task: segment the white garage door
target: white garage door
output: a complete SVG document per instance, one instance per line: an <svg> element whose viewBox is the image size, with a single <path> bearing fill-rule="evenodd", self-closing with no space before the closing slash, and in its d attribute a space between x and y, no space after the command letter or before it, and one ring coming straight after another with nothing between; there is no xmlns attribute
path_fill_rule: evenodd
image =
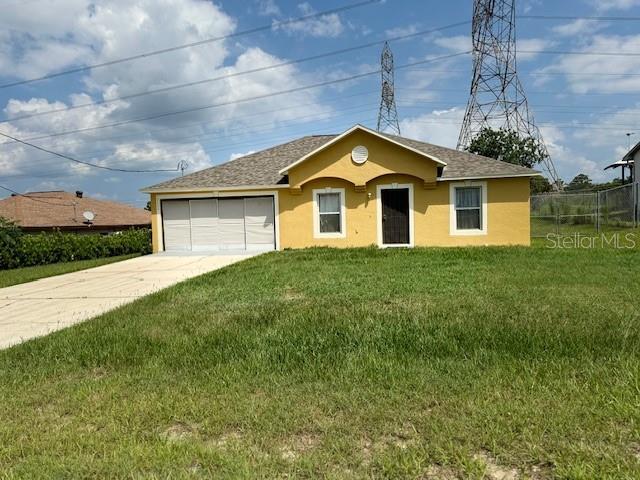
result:
<svg viewBox="0 0 640 480"><path fill-rule="evenodd" d="M162 200L163 229L165 250L172 251L260 250L271 250L275 248L275 222L273 197L263 197L221 198L216 199Z"/></svg>
<svg viewBox="0 0 640 480"><path fill-rule="evenodd" d="M170 202L163 202L162 207L164 238L165 250L191 250L191 237L189 207L189 201L172 201Z"/></svg>

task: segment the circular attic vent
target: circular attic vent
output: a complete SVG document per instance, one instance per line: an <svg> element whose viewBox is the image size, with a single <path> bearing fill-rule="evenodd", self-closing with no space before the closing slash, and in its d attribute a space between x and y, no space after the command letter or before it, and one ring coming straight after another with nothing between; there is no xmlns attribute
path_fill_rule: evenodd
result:
<svg viewBox="0 0 640 480"><path fill-rule="evenodd" d="M358 164L362 164L366 162L368 158L368 149L364 146L360 145L355 147L352 151L351 156L353 161Z"/></svg>

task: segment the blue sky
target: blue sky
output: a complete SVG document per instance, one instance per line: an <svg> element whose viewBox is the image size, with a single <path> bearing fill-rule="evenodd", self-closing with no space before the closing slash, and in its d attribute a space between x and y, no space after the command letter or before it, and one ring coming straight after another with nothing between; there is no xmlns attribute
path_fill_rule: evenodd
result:
<svg viewBox="0 0 640 480"><path fill-rule="evenodd" d="M388 0L301 22L279 25L267 30L147 58L0 90L0 131L91 163L128 169L170 169L186 159L190 172L307 134L340 132L357 122L374 128L380 96L378 74L316 88L300 88L377 70L380 46L244 75L232 75L244 71L471 20L472 0L434 1ZM626 132L638 132L631 140L640 141L639 113L640 71L640 21L533 20L525 15L640 17L640 0L521 0L517 2L518 70L533 112L559 172L565 181L582 172L601 182L617 175L601 169L621 157L627 146ZM234 33L355 2L343 0L308 1L262 0L231 1L179 0L139 0L92 2L88 0L0 0L4 10L0 23L0 84L38 77L68 69ZM471 57L463 54L396 72L396 92L402 135L455 148L471 80ZM141 205L147 203L139 188L170 178L176 173L118 173L86 167L14 143L0 144L0 184L21 192L43 190L84 190L87 195ZM397 65L450 55L470 49L470 24L391 43ZM165 92L125 99L119 97L230 74L229 78ZM220 103L227 105L147 120L143 118ZM550 52L627 53L623 55L569 55ZM293 89L297 91L250 101L246 99Z"/></svg>

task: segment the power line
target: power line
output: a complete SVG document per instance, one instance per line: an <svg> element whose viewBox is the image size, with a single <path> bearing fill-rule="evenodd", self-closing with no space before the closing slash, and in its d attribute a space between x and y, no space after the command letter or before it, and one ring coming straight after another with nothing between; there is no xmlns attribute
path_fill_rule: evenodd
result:
<svg viewBox="0 0 640 480"><path fill-rule="evenodd" d="M119 122L112 124L103 125L68 131L56 132L57 133L26 138L26 140L38 140L76 133L81 133L86 131L90 131L102 128L107 128L119 126L125 124L138 122L150 119L154 119L159 117L153 116ZM167 116L194 111L201 109L211 108L245 102L256 98L245 99L208 106L203 108L189 109L185 111L173 112L168 113ZM628 95L627 93L613 92L606 93L588 92L574 93L571 95L593 96ZM567 94L563 91L529 91L530 94L546 94L550 95L559 94ZM458 89L436 88L430 88L430 91L459 91ZM204 125L214 123L212 120L208 122L198 122L190 125ZM168 127L156 130L164 130L180 128L185 128L186 126ZM128 136L136 136L135 135L123 135L109 138L124 138ZM410 67L405 68L417 71L431 71L424 69L414 69ZM402 90L418 90L422 91L422 89L403 88ZM640 74L610 74L613 75L640 75ZM346 81L353 78L345 78L337 81ZM14 142L6 142L0 145L9 145ZM463 52L452 56L462 55L469 52ZM306 88L315 88L315 86L303 87ZM548 73L540 73L540 75L548 75ZM278 95L282 93L277 92L272 95ZM298 108L296 107L284 107L287 108ZM448 73L457 70L452 70L447 72ZM372 71L370 74L377 73ZM438 73L433 70L432 73ZM438 57L441 58L449 58L447 57Z"/></svg>
<svg viewBox="0 0 640 480"><path fill-rule="evenodd" d="M316 102L304 103L281 107L276 109L263 110L243 115L234 116L233 120L255 117L265 114L276 112L281 112L287 110L298 109L310 106L317 106ZM171 126L145 130L145 133L150 133L154 134L160 132L169 130L174 131L185 128L202 127L219 123L220 119L203 122L199 121L176 126ZM327 102L337 101L341 101L347 98L377 93L377 90L370 90L347 95L342 95L338 97L330 97ZM141 136L141 132L136 132L122 135L102 136L98 139L101 141ZM79 138L68 140L64 145L74 144L84 142L86 139ZM34 140L34 138L29 138L25 140ZM0 144L1 146L8 143Z"/></svg>
<svg viewBox="0 0 640 480"><path fill-rule="evenodd" d="M275 21L271 24L265 25L242 31L189 43L143 53L99 63L88 65L41 76L0 85L1 89L32 83L71 74L82 72L114 65L121 63L150 57L179 50L221 41L227 39L269 30L286 25L306 21L311 19L333 14L380 2L380 0L366 0L340 7L281 21Z"/></svg>
<svg viewBox="0 0 640 480"><path fill-rule="evenodd" d="M520 19L543 20L577 20L600 21L640 21L640 17L636 16L576 16L554 15L518 15L517 18Z"/></svg>
<svg viewBox="0 0 640 480"><path fill-rule="evenodd" d="M517 50L518 53L537 54L563 55L592 56L629 56L631 57L640 56L640 52L597 52L575 51L551 50Z"/></svg>
<svg viewBox="0 0 640 480"><path fill-rule="evenodd" d="M218 134L215 132L210 132L206 133L194 134L173 137L169 140L173 143L181 140L190 139L199 139ZM299 120L309 118L319 118L323 121L343 115L343 114L326 116L324 112L316 114L290 117L286 120ZM413 102L408 104L407 108L419 108L424 105L437 105L450 106L450 102ZM75 154L88 155L93 155L109 151L112 149L100 149L98 150L83 150L79 151L75 150ZM590 112L560 111L554 108L561 106L557 104L550 105L538 104L539 107L551 107L555 109L550 111L558 111L561 113L588 113ZM231 129L231 131L238 131L239 130L244 132L248 129L259 127L261 123L252 124L235 129ZM594 106L588 106L590 108L599 108L607 110L611 113L616 113L612 107ZM52 147L63 148L72 143L77 143L82 140L72 140L63 146L57 145ZM228 135L229 130L225 129L224 134L225 139L243 135ZM188 150L171 153L174 154L184 153L189 154L194 152L193 147ZM287 123L279 123L275 128L279 128L290 125L288 121ZM356 108L364 107L366 105L355 105L347 108L349 110ZM363 94L367 94L370 92L361 92L354 95L348 95L351 97ZM576 108L577 106L571 105L566 108ZM267 131L273 131L274 128L267 128ZM121 137L108 137L105 139L114 138L122 138ZM546 111L546 109L542 108L539 111ZM259 112L259 114L268 113L268 112ZM628 116L634 115L629 112ZM626 113L619 113L620 116ZM342 112L347 109L341 109ZM357 111L351 113L358 113ZM102 138L99 140L106 140Z"/></svg>
<svg viewBox="0 0 640 480"><path fill-rule="evenodd" d="M375 107L363 108L366 104L349 107L348 110L361 109L333 115L323 116L323 114L313 114L289 118L292 122L281 123L275 128L270 127L265 130L255 129L250 130L252 135L271 132L277 128L287 127L299 125L299 120L306 119L312 120L317 117L317 122L324 122L334 118L375 110ZM216 136L218 132L210 132L208 133L190 135L173 138L171 145L177 145L176 140L201 139L205 137ZM239 134L231 135L226 134L223 138L227 139L246 136L247 132L247 128L261 126L257 124L230 130ZM93 156L103 153L112 152L112 148L107 149L76 151L74 152L85 156ZM191 148L187 150L174 151L168 152L173 156L184 154L192 154L197 153L197 149ZM201 146L213 140L206 140L198 142ZM232 144L226 144L226 147L235 146ZM218 141L221 138L217 138L212 141ZM7 178L1 176L0 174L0 178ZM157 161L161 159L153 159ZM169 170L173 172L176 170Z"/></svg>
<svg viewBox="0 0 640 480"><path fill-rule="evenodd" d="M260 141L252 140L231 144L225 144L225 148L206 149L202 150L206 153L213 153L227 150L231 147L248 146L254 147L258 146L262 146L266 147L273 146L274 142L282 140L290 140L293 138L298 138L300 135L293 135L289 134L283 134L273 137L261 137ZM56 172L48 172L48 174L37 175L21 174L6 176L0 176L1 179L16 178L33 178L45 177L58 174L62 172L58 171ZM331 125L339 130L353 126L353 121L349 121ZM166 157L154 159L154 161L162 161L168 159L175 159L175 154L170 157ZM59 175L59 177L72 176L78 175L75 173L64 172L66 173ZM374 122L375 120L371 119L359 122L364 124ZM306 132L306 136L313 133L311 132L324 133L319 130L313 130L310 132Z"/></svg>
<svg viewBox="0 0 640 480"><path fill-rule="evenodd" d="M299 120L318 118L322 123L334 118L366 111L373 109L361 109L367 105L363 104L361 105L355 105L341 110L343 113L327 116L323 113L292 117L287 119L294 122L279 123L275 128L271 126L264 129L255 130L255 127L260 127L261 123L253 124L240 128L232 129L231 132L236 131L241 131L236 135L229 135L230 131L226 129L223 140L245 136L247 129L250 129L253 135L272 132L281 128L298 125ZM199 140L200 146L207 153L225 150L232 146L241 145L247 143L225 144L224 148L213 150L206 148L205 145L212 141L218 141L222 138L202 141L203 138L217 135L216 131L207 133L183 136L170 139L174 145L180 140L190 139ZM190 148L188 150L170 151L171 157L161 157L151 159L155 162L172 158L177 155L187 154L194 154L197 150ZM446 102L430 102L415 102L407 104L405 108L413 109L420 108L426 104L451 106ZM109 148L108 149L90 150L85 150L75 151L76 154L88 156L92 156L111 151L113 149ZM8 178L23 177L26 175L8 176L0 176L0 178ZM588 112L578 112L574 111L562 111L559 113L590 113ZM540 104L541 107L555 107L558 105L546 105ZM344 111L353 109L360 109L356 111L348 112ZM439 117L444 120L452 117ZM542 108L538 111L548 111ZM588 125L596 125L598 124L590 123ZM630 112L627 116L633 116ZM580 125L587 125L583 123Z"/></svg>
<svg viewBox="0 0 640 480"><path fill-rule="evenodd" d="M74 203L64 203L50 202L36 198L23 194L8 187L0 185L0 189L2 189L11 193L14 195L20 196L26 198L35 202L49 205L62 206L74 206Z"/></svg>
<svg viewBox="0 0 640 480"><path fill-rule="evenodd" d="M256 143L254 140L231 144L225 144L225 147L213 149L204 149L204 153L211 153L228 150L229 147L246 146L256 147L261 146L269 147L275 142L281 139L287 140L292 138L292 134L287 134L274 137L261 137L260 141ZM618 131L622 128L628 128L628 125L620 125L616 124L609 127L603 127L595 123L565 124L556 124L545 122L540 122L539 126L551 126L561 129L594 130L607 130ZM448 116L450 117L442 117L437 121L413 120L413 123L424 125L442 126L443 125L458 125L460 124L457 118ZM26 174L6 176L0 176L0 178L36 178L57 175L57 177L70 177L78 175L77 173L65 173L52 171L39 175L34 175ZM369 123L374 124L376 119L369 119L371 120L359 122L365 124ZM344 126L351 126L354 122L346 122ZM170 157L154 159L160 161Z"/></svg>
<svg viewBox="0 0 640 480"><path fill-rule="evenodd" d="M518 74L525 74L531 76L589 76L593 77L608 76L640 76L640 73L620 73L598 72L547 72L536 70L527 70L519 69ZM423 71L431 73L443 74L456 73L469 73L469 70L459 69L451 69L444 71L439 71L426 68L424 69L413 69L416 71Z"/></svg>
<svg viewBox="0 0 640 480"><path fill-rule="evenodd" d="M389 38L385 40L374 41L351 47L331 51L265 66L205 79L173 85L169 86L101 100L97 101L78 104L56 109L24 115L1 121L0 124L37 117L89 107L108 104L123 100L127 100L144 96L197 86L209 83L261 72L307 62L373 47L389 42L399 41L426 35L469 24L470 20L449 24L444 26Z"/></svg>
<svg viewBox="0 0 640 480"><path fill-rule="evenodd" d="M199 80L169 86L96 101L72 105L56 109L24 115L0 121L1 124L17 121L90 107L114 103L118 101L125 100L197 86L246 75L307 62L368 48L388 42L398 41L425 35L469 24L469 20L450 24L445 26L404 35L351 47L336 50L266 66ZM519 50L519 53L536 54L569 55L612 56L640 56L638 52L586 52L539 50ZM528 74L534 76L558 75L615 76L640 76L640 74L628 73L619 73L557 72L529 72Z"/></svg>
<svg viewBox="0 0 640 480"><path fill-rule="evenodd" d="M80 164L106 170L131 173L153 173L162 172L177 171L177 167L176 169L137 170L133 170L117 168L100 165L85 161L76 159L70 156L44 148L4 133L0 132L0 136L8 138L14 141L31 147L36 149L71 161Z"/></svg>
<svg viewBox="0 0 640 480"><path fill-rule="evenodd" d="M274 92L241 99L189 108L170 112L166 112L117 122L55 133L26 139L30 141L82 132L100 130L98 129L109 128L152 120L160 119L178 115L249 102L253 101L321 87L337 84L370 76L375 75L380 73L380 68L372 71L317 83ZM470 50L405 64L394 67L397 69L403 69L418 65L421 65L469 54ZM11 142L5 142L5 145L13 143Z"/></svg>

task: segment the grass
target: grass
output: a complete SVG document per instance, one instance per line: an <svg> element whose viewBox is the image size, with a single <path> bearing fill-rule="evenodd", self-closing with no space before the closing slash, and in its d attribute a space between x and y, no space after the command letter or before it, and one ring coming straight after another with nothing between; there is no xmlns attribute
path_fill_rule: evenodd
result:
<svg viewBox="0 0 640 480"><path fill-rule="evenodd" d="M42 278L54 276L86 269L120 261L138 256L136 253L130 255L126 255L88 260L84 260L21 268L0 271L0 289L9 286L28 282Z"/></svg>
<svg viewBox="0 0 640 480"><path fill-rule="evenodd" d="M521 478L640 478L640 341L637 270L640 250L556 250L541 248L474 248L470 249L307 250L272 253L187 281L80 325L0 352L0 469L7 478L95 477L100 478L499 478L499 474L516 474Z"/></svg>

